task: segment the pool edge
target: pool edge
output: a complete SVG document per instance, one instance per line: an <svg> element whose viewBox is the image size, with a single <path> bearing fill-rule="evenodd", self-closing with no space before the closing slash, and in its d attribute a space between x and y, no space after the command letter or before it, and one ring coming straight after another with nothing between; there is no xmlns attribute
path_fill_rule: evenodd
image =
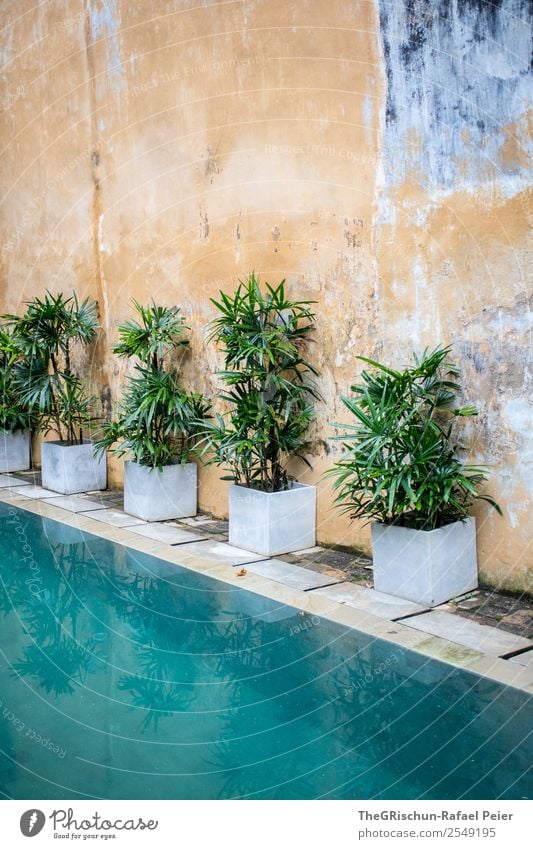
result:
<svg viewBox="0 0 533 849"><path fill-rule="evenodd" d="M155 557L212 578L328 620L424 656L471 672L494 681L505 687L512 687L529 695L533 695L533 670L496 656L469 649L457 643L425 633L402 623L389 620L307 592L290 588L278 582L251 574L239 577L235 566L215 565L205 558L185 553L179 554L180 547L142 537L127 528L119 528L79 514L70 512L41 500L29 498L4 488L0 490L0 501L31 513L54 520L79 530Z"/></svg>

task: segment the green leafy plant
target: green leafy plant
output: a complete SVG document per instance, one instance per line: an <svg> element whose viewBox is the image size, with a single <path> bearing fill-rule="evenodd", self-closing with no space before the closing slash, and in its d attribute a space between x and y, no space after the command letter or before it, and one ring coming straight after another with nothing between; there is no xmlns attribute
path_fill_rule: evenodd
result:
<svg viewBox="0 0 533 849"><path fill-rule="evenodd" d="M3 316L14 345L20 356L14 367L13 386L21 404L32 411L37 428L46 434L55 430L60 441L69 444L83 443L83 431L92 428L97 421L91 412L97 399L87 393L80 378L75 372L72 365L73 346L86 346L95 340L98 329L98 306L96 301L87 298L80 302L76 294L66 298L62 293L55 295L47 291L43 299L36 297L26 305L24 316L8 315Z"/></svg>
<svg viewBox="0 0 533 849"><path fill-rule="evenodd" d="M454 407L460 387L460 370L447 360L451 347L439 347L430 352L426 350L420 358L414 357L414 365L399 372L375 361L359 357L375 369L362 371L362 383L351 387L355 397L342 397L342 402L357 420L354 425L333 424L347 432L334 437L342 441L346 453L326 475L334 478L335 504L356 519L366 518L417 529L431 530L467 517L474 500L483 499L501 512L493 497L479 493L479 487L489 476L485 467L463 464L457 456L458 446L454 433L458 419L477 415L477 408L470 406Z"/></svg>
<svg viewBox="0 0 533 849"><path fill-rule="evenodd" d="M137 317L120 325L118 330L120 342L113 347L113 352L122 358L136 357L135 374L129 377L116 420L104 423L101 437L95 441L97 452L102 453L106 448L119 457L127 453L139 464L158 469L176 463L185 463L189 453L193 448L197 434L209 412L209 405L201 395L187 393L180 387L177 372L168 366L167 362L172 352L189 344L186 334L188 329L178 307L144 306L133 300Z"/></svg>
<svg viewBox="0 0 533 849"><path fill-rule="evenodd" d="M220 293L220 299L211 299L220 314L211 324L210 340L216 340L222 347L225 357L225 369L218 373L228 388L219 397L229 405L229 411L208 425L203 440L203 452L213 452L208 462L226 466L230 472L224 479L267 492L283 491L289 487L289 478L285 465L290 457L297 456L308 465L304 452L308 446L306 432L315 415L310 400L320 397L311 376L318 373L305 356L306 343L314 326L314 315L310 309L311 301L290 301L285 294L285 280L275 287L265 283L264 294L253 272L246 281L241 281L233 296Z"/></svg>
<svg viewBox="0 0 533 849"><path fill-rule="evenodd" d="M31 412L27 405L22 402L15 386L15 367L21 360L21 356L12 336L7 330L0 328L0 430L12 433L30 429L32 425L32 417Z"/></svg>

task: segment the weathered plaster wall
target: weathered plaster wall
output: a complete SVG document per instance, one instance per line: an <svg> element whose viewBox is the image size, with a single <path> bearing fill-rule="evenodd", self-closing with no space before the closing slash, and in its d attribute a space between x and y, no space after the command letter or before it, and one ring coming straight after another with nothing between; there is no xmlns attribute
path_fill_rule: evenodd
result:
<svg viewBox="0 0 533 849"><path fill-rule="evenodd" d="M532 460L530 390L530 286L531 254L528 250L531 216L529 203L531 138L531 4L512 0L494 3L481 0L405 0L400 3L380 2L380 22L387 82L382 184L377 196L376 249L379 265L382 342L379 353L400 352L407 338L419 349L437 338L452 342L463 369L468 396L483 412L465 432L472 458L495 467L491 489L505 505L504 521L491 511L477 510L482 569L491 581L526 587L531 556L525 553L531 538L531 500Z"/></svg>
<svg viewBox="0 0 533 849"><path fill-rule="evenodd" d="M212 374L221 360L204 342L204 324L214 315L208 299L253 269L272 282L286 276L295 295L317 300L318 330L314 356L321 370L324 401L319 411L312 481L332 462L329 421L345 417L338 398L358 376L357 353L404 363L411 349L450 341L465 372L468 400L478 404L483 414L464 434L471 457L495 466L490 490L502 500L504 519L479 508L480 564L484 577L497 584L523 589L528 585L531 459L528 371L528 138L531 98L528 70L532 16L528 0L329 0L300 0L291 4L274 0L128 0L53 0L41 3L7 0L2 3L0 108L4 125L2 167L2 309L16 310L24 299L48 287L96 295L101 305L103 333L87 369L108 410L116 401L125 368L107 353L118 323L128 315L128 298L182 304L192 326L192 353L183 365L186 382L211 394L217 389ZM367 548L368 532L331 513L329 484L320 484L319 539ZM201 505L221 515L225 508L224 488L215 469L201 473ZM120 480L120 463L112 462L111 479Z"/></svg>

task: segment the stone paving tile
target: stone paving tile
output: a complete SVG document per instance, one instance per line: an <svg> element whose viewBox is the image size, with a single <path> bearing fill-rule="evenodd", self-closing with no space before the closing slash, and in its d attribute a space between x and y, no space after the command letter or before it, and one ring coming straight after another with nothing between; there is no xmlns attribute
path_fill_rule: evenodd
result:
<svg viewBox="0 0 533 849"><path fill-rule="evenodd" d="M526 667L513 663L511 659L504 659L488 655L482 655L476 659L466 664L467 668L477 674L483 677L492 679L505 687L510 686L515 687L533 696L533 667Z"/></svg>
<svg viewBox="0 0 533 849"><path fill-rule="evenodd" d="M319 563L300 559L296 561L287 559L285 555L280 555L278 559L283 561L314 572L317 572L332 579L332 582L341 582L346 580L346 575L342 571L327 564Z"/></svg>
<svg viewBox="0 0 533 849"><path fill-rule="evenodd" d="M26 481L16 476L9 474L0 474L0 488L14 487L17 486L29 485Z"/></svg>
<svg viewBox="0 0 533 849"><path fill-rule="evenodd" d="M405 621L405 625L445 639L450 641L491 655L500 656L529 647L533 647L533 643L525 638L491 626L484 625L460 617L455 614L437 610L412 617Z"/></svg>
<svg viewBox="0 0 533 849"><path fill-rule="evenodd" d="M500 627L520 633L524 636L533 639L533 610L530 608L522 608L503 617L500 622Z"/></svg>
<svg viewBox="0 0 533 849"><path fill-rule="evenodd" d="M306 563L298 556L299 552L283 555L283 560L288 558L289 562L300 564L308 568L307 563L311 563L311 568L320 569L321 565L331 569L336 569L344 575L344 579L369 588L372 588L372 579L371 560L363 555L336 549L316 547L316 550L309 550L304 556Z"/></svg>
<svg viewBox="0 0 533 849"><path fill-rule="evenodd" d="M422 612L427 609L413 602L350 583L344 582L322 589L315 590L316 594L326 597L333 600L386 619L394 620Z"/></svg>
<svg viewBox="0 0 533 849"><path fill-rule="evenodd" d="M318 572L314 572L296 565L287 563L280 559L269 559L255 563L251 563L248 567L248 571L279 582L287 586L304 591L312 590L318 587L323 587L331 584L335 581L331 578Z"/></svg>
<svg viewBox="0 0 533 849"><path fill-rule="evenodd" d="M78 497L106 504L118 505L123 506L123 494L113 491L92 491L84 493L80 493Z"/></svg>
<svg viewBox="0 0 533 849"><path fill-rule="evenodd" d="M198 530L204 538L209 538L215 540L224 541L228 541L228 534L227 523L218 522L211 519L203 520L199 522L190 521L187 519L181 519L179 522L193 530Z"/></svg>
<svg viewBox="0 0 533 849"><path fill-rule="evenodd" d="M24 496L25 497L39 500L42 499L56 498L60 496L57 492L46 489L40 486L28 484L21 487L14 487L13 491Z"/></svg>
<svg viewBox="0 0 533 849"><path fill-rule="evenodd" d="M533 639L533 600L524 594L518 596L500 593L490 588L483 587L467 594L460 599L452 601L441 606L437 609L456 614L471 621L492 626Z"/></svg>
<svg viewBox="0 0 533 849"><path fill-rule="evenodd" d="M148 538L173 545L197 542L205 539L205 536L200 535L184 529L179 525L168 522L165 523L155 522L137 526L131 528L132 532L139 534Z"/></svg>
<svg viewBox="0 0 533 849"><path fill-rule="evenodd" d="M307 557L312 554L320 554L324 552L323 548L319 546L315 546L303 549L299 549L291 553L296 557Z"/></svg>
<svg viewBox="0 0 533 849"><path fill-rule="evenodd" d="M198 514L197 516L191 517L182 518L180 521L181 523L193 526L200 525L206 525L214 524L216 520L215 520L210 517L203 514Z"/></svg>
<svg viewBox="0 0 533 849"><path fill-rule="evenodd" d="M191 554L213 562L213 565L224 565L228 566L243 565L255 561L268 559L265 556L234 547L226 543L215 540L206 540L179 546L179 553Z"/></svg>
<svg viewBox="0 0 533 849"><path fill-rule="evenodd" d="M21 482L25 482L40 485L41 483L41 472L37 470L30 469L16 472L15 475L19 478Z"/></svg>
<svg viewBox="0 0 533 849"><path fill-rule="evenodd" d="M315 551L311 550L305 555L306 559L310 559L316 562L328 563L337 567L349 569L356 567L362 567L364 568L371 567L372 563L371 559L361 554L340 549L324 548L317 547Z"/></svg>
<svg viewBox="0 0 533 849"><path fill-rule="evenodd" d="M80 511L80 515L95 519L95 520L118 527L127 527L137 525L146 524L143 520L125 513L123 511L106 508L92 511Z"/></svg>
<svg viewBox="0 0 533 849"><path fill-rule="evenodd" d="M533 649L532 649L511 658L509 658L509 662L512 662L528 668L533 668Z"/></svg>
<svg viewBox="0 0 533 849"><path fill-rule="evenodd" d="M99 510L104 509L102 503L73 495L71 496L61 496L47 499L48 503L54 506L59 507L68 511L76 513L92 510Z"/></svg>
<svg viewBox="0 0 533 849"><path fill-rule="evenodd" d="M303 558L296 557L292 553L288 553L284 554L281 554L277 557L287 563L293 563L299 565L304 565L309 562L302 559ZM310 565L312 569L312 564L310 564Z"/></svg>
<svg viewBox="0 0 533 849"><path fill-rule="evenodd" d="M205 527L205 530L210 533L222 536L228 536L229 531L229 527L228 522L215 520L211 520Z"/></svg>
<svg viewBox="0 0 533 849"><path fill-rule="evenodd" d="M188 530L191 532L198 533L203 541L209 541L215 543L217 542L222 543L228 543L228 539L227 535L217 534L212 534L205 528L198 525L195 529L191 526L188 527L184 526L184 530Z"/></svg>
<svg viewBox="0 0 533 849"><path fill-rule="evenodd" d="M32 499L26 498L19 493L15 492L13 488L9 487L0 487L0 500L3 502L8 502L17 505L26 505L32 501Z"/></svg>

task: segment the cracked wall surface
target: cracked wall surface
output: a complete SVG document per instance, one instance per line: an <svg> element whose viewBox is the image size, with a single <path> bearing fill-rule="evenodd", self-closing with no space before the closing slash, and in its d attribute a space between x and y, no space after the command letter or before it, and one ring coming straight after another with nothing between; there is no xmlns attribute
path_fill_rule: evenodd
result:
<svg viewBox="0 0 533 849"><path fill-rule="evenodd" d="M212 395L221 356L205 342L205 323L215 315L209 299L252 270L272 282L285 277L294 296L316 299L317 333L312 355L322 374L311 472L295 469L305 481L317 481L338 450L329 422L347 420L339 399L359 376L358 353L404 365L412 350L449 342L464 373L465 399L480 406L480 417L464 425L463 441L468 458L494 467L489 489L502 503L504 517L477 506L481 576L495 585L531 590L531 539L530 270L531 5L527 0L330 0L301 0L293 5L272 0L158 0L55 0L37 5L26 0L7 0L2 4L0 109L3 117L1 310L15 311L35 292L76 289L99 299L103 334L85 367L107 413L115 406L127 365L109 354L118 323L129 315L129 298L181 304L192 328L192 350L183 363L184 383ZM319 483L319 541L369 549L368 529L332 513L330 483ZM225 508L225 486L214 468L201 471L200 506L221 515ZM110 462L111 481L121 482L121 461Z"/></svg>

